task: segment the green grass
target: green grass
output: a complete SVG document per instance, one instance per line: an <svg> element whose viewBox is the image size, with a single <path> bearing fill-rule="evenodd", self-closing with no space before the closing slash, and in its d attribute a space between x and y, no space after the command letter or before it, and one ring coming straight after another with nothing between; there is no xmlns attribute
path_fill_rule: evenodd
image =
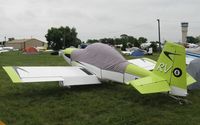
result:
<svg viewBox="0 0 200 125"><path fill-rule="evenodd" d="M51 82L43 84L38 83L36 84L13 84L2 68L0 68L0 120L9 125L136 125L189 125L196 125L200 123L200 91L197 90L189 93L191 94L187 98L193 102L193 104L184 105L180 105L168 96L163 94L158 94L140 95L133 87L111 82L106 82L100 85L82 86L78 86L70 88L61 87L55 82ZM47 54L29 55L24 55L19 52L6 53L0 54L0 65L3 66L40 66L50 65L48 66L63 65L67 65L65 61L60 57ZM159 56L155 54L149 57L155 59Z"/></svg>

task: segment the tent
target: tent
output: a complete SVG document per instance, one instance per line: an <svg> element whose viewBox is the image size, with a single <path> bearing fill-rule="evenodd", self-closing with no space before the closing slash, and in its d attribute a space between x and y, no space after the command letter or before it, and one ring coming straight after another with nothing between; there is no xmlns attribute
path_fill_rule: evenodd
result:
<svg viewBox="0 0 200 125"><path fill-rule="evenodd" d="M36 48L32 47L28 47L24 49L24 53L29 54L37 54L38 52Z"/></svg>
<svg viewBox="0 0 200 125"><path fill-rule="evenodd" d="M189 65L187 67L187 71L197 82L193 84L188 87L189 90L200 88L200 59L198 58L196 59L191 61Z"/></svg>
<svg viewBox="0 0 200 125"><path fill-rule="evenodd" d="M103 70L115 71L117 72L124 73L126 67L129 63L119 52L112 47L105 44L100 43L96 43L88 46L84 49L74 50L71 54L71 60L87 63L95 66Z"/></svg>
<svg viewBox="0 0 200 125"><path fill-rule="evenodd" d="M137 57L144 56L144 52L142 50L138 49L134 51L131 53L131 56Z"/></svg>

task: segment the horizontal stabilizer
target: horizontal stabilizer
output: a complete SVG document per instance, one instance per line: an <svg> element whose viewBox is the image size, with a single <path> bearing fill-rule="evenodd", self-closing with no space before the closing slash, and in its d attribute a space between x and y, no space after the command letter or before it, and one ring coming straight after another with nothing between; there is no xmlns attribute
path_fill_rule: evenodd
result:
<svg viewBox="0 0 200 125"><path fill-rule="evenodd" d="M149 76L135 80L129 82L132 86L136 88L140 93L145 94L151 93L166 92L170 90L170 88L166 80L163 79L159 77L155 76Z"/></svg>
<svg viewBox="0 0 200 125"><path fill-rule="evenodd" d="M196 81L191 75L187 73L187 86L188 86L196 82Z"/></svg>

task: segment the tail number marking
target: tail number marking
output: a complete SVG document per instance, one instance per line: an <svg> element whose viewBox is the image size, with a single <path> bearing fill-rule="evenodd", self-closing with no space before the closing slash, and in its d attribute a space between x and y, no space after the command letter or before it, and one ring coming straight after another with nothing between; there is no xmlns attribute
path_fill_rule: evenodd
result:
<svg viewBox="0 0 200 125"><path fill-rule="evenodd" d="M172 68L172 65L168 66L168 65L164 63L160 63L157 68L158 71L166 73Z"/></svg>

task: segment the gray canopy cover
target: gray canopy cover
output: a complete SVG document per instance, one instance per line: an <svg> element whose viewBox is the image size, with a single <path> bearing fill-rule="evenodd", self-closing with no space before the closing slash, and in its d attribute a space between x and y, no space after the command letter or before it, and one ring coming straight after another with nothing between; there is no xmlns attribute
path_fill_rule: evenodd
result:
<svg viewBox="0 0 200 125"><path fill-rule="evenodd" d="M190 75L196 80L197 80L197 82L189 86L188 89L195 89L200 88L200 59L196 59L192 61L191 61L189 65L187 66L187 70Z"/></svg>
<svg viewBox="0 0 200 125"><path fill-rule="evenodd" d="M74 50L71 55L71 59L74 61L84 62L95 66L101 69L113 71L124 73L126 66L129 64L127 60L114 48L105 44L99 43L95 43L88 46L84 49L78 50Z"/></svg>

